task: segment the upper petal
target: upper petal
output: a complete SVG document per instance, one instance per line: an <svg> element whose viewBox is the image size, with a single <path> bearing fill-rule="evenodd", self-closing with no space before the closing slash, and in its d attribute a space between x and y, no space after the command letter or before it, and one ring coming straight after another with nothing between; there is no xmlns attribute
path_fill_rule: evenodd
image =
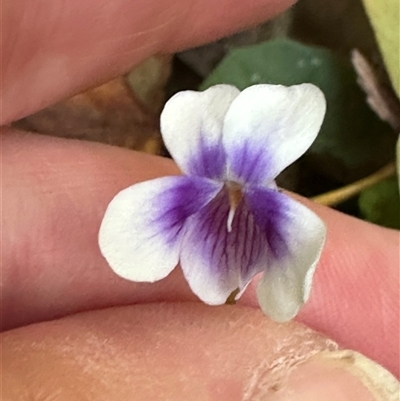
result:
<svg viewBox="0 0 400 401"><path fill-rule="evenodd" d="M183 176L176 176L156 179L134 185L118 193L109 205L102 222L99 234L99 243L101 252L115 272L128 280L153 282L161 279L168 275L178 262L180 245L182 237L182 228L187 218L210 202L220 190L221 185L206 179L194 178Z"/></svg>
<svg viewBox="0 0 400 401"><path fill-rule="evenodd" d="M227 224L229 209L228 197L226 191L222 191L217 197L198 213L189 218L185 226L185 234L182 242L180 263L185 276L193 292L205 303L216 305L225 303L230 294L236 290L242 291L254 275L263 270L265 263L264 255L266 247L266 243L259 227L255 225L253 217L242 201L236 210L232 223L232 230L228 232Z"/></svg>
<svg viewBox="0 0 400 401"><path fill-rule="evenodd" d="M178 93L167 102L161 116L161 130L165 145L182 171L188 174L217 179L224 177L226 166L225 153L222 144L222 130L225 114L232 102L240 92L235 87L227 85L217 85L202 92L186 91Z"/></svg>
<svg viewBox="0 0 400 401"><path fill-rule="evenodd" d="M286 321L292 319L307 300L310 294L313 275L325 241L326 229L321 219L305 206L276 191L258 188L253 188L246 193L245 197L250 209L253 213L256 222L263 230L267 239L269 250L268 267L265 271L257 289L258 299L262 310L275 321Z"/></svg>
<svg viewBox="0 0 400 401"><path fill-rule="evenodd" d="M316 137L321 126L325 112L326 106L324 95L317 87L311 84L304 84L288 87L277 85L256 85L246 89L234 100L225 116L223 138L223 143L227 156L228 172L230 179L243 183L250 183L260 185L266 184L276 177L280 172L303 154L310 146Z"/></svg>

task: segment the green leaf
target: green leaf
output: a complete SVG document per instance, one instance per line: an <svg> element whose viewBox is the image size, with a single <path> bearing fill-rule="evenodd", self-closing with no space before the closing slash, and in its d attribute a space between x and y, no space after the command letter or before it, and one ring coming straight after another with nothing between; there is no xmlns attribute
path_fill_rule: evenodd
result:
<svg viewBox="0 0 400 401"><path fill-rule="evenodd" d="M387 69L394 88L399 98L400 98L400 26L400 7L399 0L363 0L364 6L371 22Z"/></svg>
<svg viewBox="0 0 400 401"><path fill-rule="evenodd" d="M388 125L379 119L366 103L364 94L357 84L355 74L349 61L341 59L326 49L304 45L288 39L278 39L256 45L232 50L201 85L202 90L216 84L223 83L235 85L241 90L254 84L264 83L290 85L308 82L315 84L324 92L327 100L327 113L320 133L307 154L308 161L320 172L343 183L351 182L375 171L392 158L395 140Z"/></svg>
<svg viewBox="0 0 400 401"><path fill-rule="evenodd" d="M359 201L359 207L361 212L365 219L374 223L391 228L400 229L400 202L398 182L396 177L392 177L381 182L365 190L360 194Z"/></svg>

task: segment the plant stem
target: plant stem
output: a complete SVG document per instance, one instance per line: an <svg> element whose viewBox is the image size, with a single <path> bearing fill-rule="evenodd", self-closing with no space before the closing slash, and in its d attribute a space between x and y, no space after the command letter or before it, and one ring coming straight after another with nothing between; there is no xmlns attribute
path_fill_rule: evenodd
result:
<svg viewBox="0 0 400 401"><path fill-rule="evenodd" d="M320 204L328 206L332 206L340 203L358 194L365 189L368 188L377 183L396 174L396 164L392 162L371 175L357 181L346 186L340 188L317 196L312 198L312 200Z"/></svg>

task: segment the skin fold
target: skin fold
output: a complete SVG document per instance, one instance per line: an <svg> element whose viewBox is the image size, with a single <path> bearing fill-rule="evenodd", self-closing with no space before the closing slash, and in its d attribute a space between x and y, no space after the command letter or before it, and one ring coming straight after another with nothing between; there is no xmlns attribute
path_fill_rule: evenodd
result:
<svg viewBox="0 0 400 401"><path fill-rule="evenodd" d="M292 341L292 351L302 343L303 333L312 333L312 350L330 346L326 339L295 322L283 326L270 322L258 309L253 282L237 307L209 307L199 304L177 268L166 280L153 284L140 284L126 281L113 274L98 250L97 234L106 206L117 192L134 183L180 172L172 161L105 145L18 132L4 125L2 132L2 322L5 355L3 365L5 388L10 399L46 399L55 393L59 399L90 399L90 391L102 391L112 399L124 399L111 392L117 386L128 397L132 383L149 383L146 375L160 381L159 385L173 396L177 388L176 376L192 370L187 389L194 392L201 377L190 355L197 345L211 348L210 356L202 361L206 373L210 371L212 362L224 367L222 376L207 375L212 383L207 387L211 394L222 394L219 399L230 399L229 388L248 385L249 377L241 373L232 378L228 373L242 363L259 366L264 352L268 361L274 360L277 341ZM193 0L93 2L5 0L2 5L2 102L1 123L7 124L80 90L105 81L153 54L173 51L208 41L271 17L291 5L293 1L251 0L197 1ZM328 238L316 276L310 299L298 317L298 321L336 341L342 346L362 352L398 375L399 278L399 233L363 222L300 198L328 224ZM172 363L172 343L183 343L178 363ZM108 370L95 368L107 364L126 364L120 376L112 365ZM48 373L64 381L52 386L43 380ZM253 343L250 357L240 342ZM161 340L157 342L149 332L154 329ZM203 11L212 2L212 13ZM266 365L261 368L269 374L271 368ZM67 393L57 395L62 387ZM134 360L133 372L128 366Z"/></svg>

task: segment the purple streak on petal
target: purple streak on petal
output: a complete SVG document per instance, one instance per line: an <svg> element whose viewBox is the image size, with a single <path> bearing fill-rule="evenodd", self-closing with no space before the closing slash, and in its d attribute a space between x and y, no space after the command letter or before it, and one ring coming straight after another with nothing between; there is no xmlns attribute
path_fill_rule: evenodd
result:
<svg viewBox="0 0 400 401"><path fill-rule="evenodd" d="M225 175L226 163L225 151L221 142L212 144L204 142L204 135L200 135L199 138L200 143L196 150L196 152L190 156L189 169L189 174L212 179L223 179Z"/></svg>
<svg viewBox="0 0 400 401"><path fill-rule="evenodd" d="M218 304L224 303L231 292L238 288L243 289L252 277L264 269L266 241L260 229L254 222L253 216L249 212L244 202L240 203L236 210L232 225L231 233L227 229L227 221L229 210L229 203L226 191L221 191L216 198L199 212L188 219L185 225L186 229L181 248L181 265L186 278L194 293L198 295L205 303Z"/></svg>
<svg viewBox="0 0 400 401"><path fill-rule="evenodd" d="M244 195L247 204L254 216L255 221L264 234L269 250L269 255L276 259L280 259L287 255L289 251L286 236L287 227L290 222L287 214L287 210L284 199L278 191L270 189L256 187L252 187L247 189Z"/></svg>
<svg viewBox="0 0 400 401"><path fill-rule="evenodd" d="M172 244L180 233L186 220L192 215L196 213L200 210L216 196L221 189L223 184L206 179L184 176L179 176L176 181L176 185L161 193L157 198L153 199L151 207L154 209L154 219L149 223L155 225L155 232L163 232L167 238L167 242Z"/></svg>
<svg viewBox="0 0 400 401"><path fill-rule="evenodd" d="M167 276L178 263L185 222L188 217L202 208L215 197L224 184L202 178L179 176L170 176L155 179L136 184L119 192L109 204L100 228L99 237L99 243L102 254L107 260L114 271L121 276L130 280L142 282L154 282Z"/></svg>
<svg viewBox="0 0 400 401"><path fill-rule="evenodd" d="M229 175L233 176L228 178L238 181L243 184L248 184L257 185L264 184L266 177L271 177L268 173L271 169L271 165L273 162L273 158L266 148L258 146L257 143L253 143L250 141L246 141L235 148L231 149L229 155Z"/></svg>

